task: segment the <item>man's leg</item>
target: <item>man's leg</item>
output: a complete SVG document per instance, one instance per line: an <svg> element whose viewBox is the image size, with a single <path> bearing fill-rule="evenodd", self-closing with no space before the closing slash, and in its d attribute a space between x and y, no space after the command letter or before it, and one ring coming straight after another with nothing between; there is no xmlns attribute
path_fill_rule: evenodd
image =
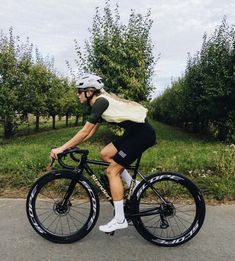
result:
<svg viewBox="0 0 235 261"><path fill-rule="evenodd" d="M124 193L123 189L123 185L120 176L121 171L122 173L123 168L124 167L118 164L113 160L111 158L109 167L107 169L107 175L109 180L110 188L113 200L115 201L122 200L123 198Z"/></svg>
<svg viewBox="0 0 235 261"><path fill-rule="evenodd" d="M101 158L105 161L111 163L111 160L114 155L118 152L115 146L111 143L104 147L103 150L101 152ZM132 178L131 176L126 169L123 169L121 172L120 177L121 175L122 180L126 182L126 183L129 188L132 180Z"/></svg>
<svg viewBox="0 0 235 261"><path fill-rule="evenodd" d="M122 229L128 227L128 223L125 219L123 201L123 197L124 191L122 182L120 176L120 174L124 168L119 164L115 162L112 158L117 152L117 150L114 146L113 144L109 144L102 150L101 155L102 159L110 163L109 167L107 169L107 176L108 176L111 193L114 204L115 211L115 215L113 219L107 224L99 227L100 230L104 232L109 232L113 231L117 229Z"/></svg>

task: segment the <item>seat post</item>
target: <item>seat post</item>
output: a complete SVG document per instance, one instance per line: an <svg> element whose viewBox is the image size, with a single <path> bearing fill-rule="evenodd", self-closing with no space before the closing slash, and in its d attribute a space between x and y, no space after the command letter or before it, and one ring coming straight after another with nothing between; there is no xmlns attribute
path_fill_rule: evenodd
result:
<svg viewBox="0 0 235 261"><path fill-rule="evenodd" d="M135 167L135 171L136 173L140 165L140 161L142 156L142 154L137 158Z"/></svg>

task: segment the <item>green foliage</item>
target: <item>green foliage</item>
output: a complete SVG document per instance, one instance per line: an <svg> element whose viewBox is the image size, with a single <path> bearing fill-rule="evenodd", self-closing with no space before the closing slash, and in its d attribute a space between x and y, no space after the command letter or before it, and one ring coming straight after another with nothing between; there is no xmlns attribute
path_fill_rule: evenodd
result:
<svg viewBox="0 0 235 261"><path fill-rule="evenodd" d="M60 94L62 102L62 114L68 116L81 114L82 110L82 107L80 103L77 98L75 85L74 84L70 84L65 80L63 83L64 87L63 88L64 92Z"/></svg>
<svg viewBox="0 0 235 261"><path fill-rule="evenodd" d="M176 81L172 83L172 87L167 90L164 94L153 101L151 110L154 117L160 120L195 132L208 133L223 141L235 142L235 33L234 26L229 27L224 19L219 27L217 27L213 34L209 37L205 34L203 40L202 50L193 57L189 56L185 75Z"/></svg>
<svg viewBox="0 0 235 261"><path fill-rule="evenodd" d="M106 90L115 93L123 95L126 98L133 99L137 101L144 101L148 99L153 89L150 82L153 73L154 59L152 52L153 48L150 37L150 31L153 22L150 17L151 13L150 10L145 17L140 14L136 14L132 9L127 26L122 24L117 5L113 14L111 9L108 1L107 0L103 15L100 14L99 8L96 8L96 13L93 19L93 24L90 30L91 34L90 39L86 44L86 53L83 55L77 41L75 43L75 48L78 58L76 61L79 71L89 71L94 72L101 76L104 80Z"/></svg>
<svg viewBox="0 0 235 261"><path fill-rule="evenodd" d="M17 75L21 75L21 68L22 60L24 56L24 49L19 48L19 40L16 38L17 44L15 44L15 40L13 36L12 27L9 31L9 40L1 31L0 40L0 102L1 106L0 111L0 119L3 123L5 128L4 127L4 132L6 137L10 137L13 133L16 126L17 118L15 112L18 108L19 103L17 97L18 88L20 85L20 81Z"/></svg>
<svg viewBox="0 0 235 261"><path fill-rule="evenodd" d="M227 198L235 199L235 194L234 187L235 183L234 172L234 148L215 142L203 140L192 134L182 132L178 129L161 124L157 122L151 122L157 132L157 136L158 144L144 152L141 163L141 167L145 176L158 171L175 171L187 175L195 181L203 191L206 196L210 198L222 199ZM0 193L8 189L21 189L27 191L36 178L44 174L49 163L49 153L51 147L62 144L78 132L78 128L63 129L45 132L35 135L8 140L1 144L0 151L0 157L2 160L0 167ZM90 152L89 157L95 159L100 159L100 151L105 145L114 139L113 135L107 125L103 125L99 130L97 134L85 143L80 146L83 148L89 148ZM104 173L104 168L96 167L96 173Z"/></svg>
<svg viewBox="0 0 235 261"><path fill-rule="evenodd" d="M4 138L11 138L16 131L18 126L23 122L28 120L28 115L32 114L36 116L36 129L39 130L39 116L52 116L54 120L53 126L55 129L55 115L69 115L78 113L76 98L74 85L70 83L67 79L57 76L53 67L53 62L43 58L37 49L35 51L35 61L33 58L33 46L27 38L26 43L22 43L19 36L13 36L13 30L11 27L9 31L9 36L7 36L1 32L0 37L0 116L0 124L2 124L4 128ZM69 98L72 100L70 106L68 98L67 101L63 96L63 95L69 94ZM71 96L73 90L74 97Z"/></svg>
<svg viewBox="0 0 235 261"><path fill-rule="evenodd" d="M219 155L216 159L216 164L215 162L216 167L216 171L222 176L227 178L233 176L235 179L235 145L231 145L230 147L226 147Z"/></svg>

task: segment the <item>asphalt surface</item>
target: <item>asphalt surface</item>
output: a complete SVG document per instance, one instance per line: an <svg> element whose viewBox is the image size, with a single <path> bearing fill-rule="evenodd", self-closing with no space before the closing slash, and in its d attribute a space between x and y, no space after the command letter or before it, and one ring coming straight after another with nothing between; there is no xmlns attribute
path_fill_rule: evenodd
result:
<svg viewBox="0 0 235 261"><path fill-rule="evenodd" d="M106 235L98 230L98 224L105 223L112 217L112 208L107 204L102 204L100 216L97 224L90 234L85 237L81 241L70 244L58 244L52 243L40 237L32 228L28 222L25 210L25 200L21 199L6 199L0 198L0 261L55 261L66 261L70 260L74 261L121 261L125 260L130 261L138 260L169 261L194 261L198 260L202 261L206 260L221 261L231 261L235 260L235 205L207 206L207 212L204 224L200 232L195 238L183 245L172 248L168 248L156 246L148 242L141 237L132 226L125 230L119 231L112 237Z"/></svg>

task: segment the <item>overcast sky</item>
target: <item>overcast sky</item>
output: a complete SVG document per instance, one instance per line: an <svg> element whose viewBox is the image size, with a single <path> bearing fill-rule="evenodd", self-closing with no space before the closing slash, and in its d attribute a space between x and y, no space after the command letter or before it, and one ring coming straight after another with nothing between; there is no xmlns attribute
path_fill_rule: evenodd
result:
<svg viewBox="0 0 235 261"><path fill-rule="evenodd" d="M118 2L121 20L125 25L128 21L131 9L133 9L144 16L149 8L153 11L151 17L154 22L151 32L151 36L154 46L154 54L156 57L161 54L160 59L156 64L154 72L153 83L157 88L153 96L159 95L171 83L171 79L175 79L181 75L185 70L187 58L187 53L193 55L201 49L202 37L205 32L209 35L214 31L216 26L220 24L225 14L229 25L235 24L235 0L126 0L111 0L111 6L114 7ZM0 0L0 29L6 34L8 34L8 29L12 26L14 30L14 35L19 35L23 42L28 37L33 44L38 47L43 56L49 55L55 57L55 66L63 75L69 75L65 61L68 60L72 62L75 57L74 44L76 38L82 47L85 40L89 38L90 34L88 30L92 25L92 20L95 14L95 9L98 5L102 11L105 4L105 0Z"/></svg>

